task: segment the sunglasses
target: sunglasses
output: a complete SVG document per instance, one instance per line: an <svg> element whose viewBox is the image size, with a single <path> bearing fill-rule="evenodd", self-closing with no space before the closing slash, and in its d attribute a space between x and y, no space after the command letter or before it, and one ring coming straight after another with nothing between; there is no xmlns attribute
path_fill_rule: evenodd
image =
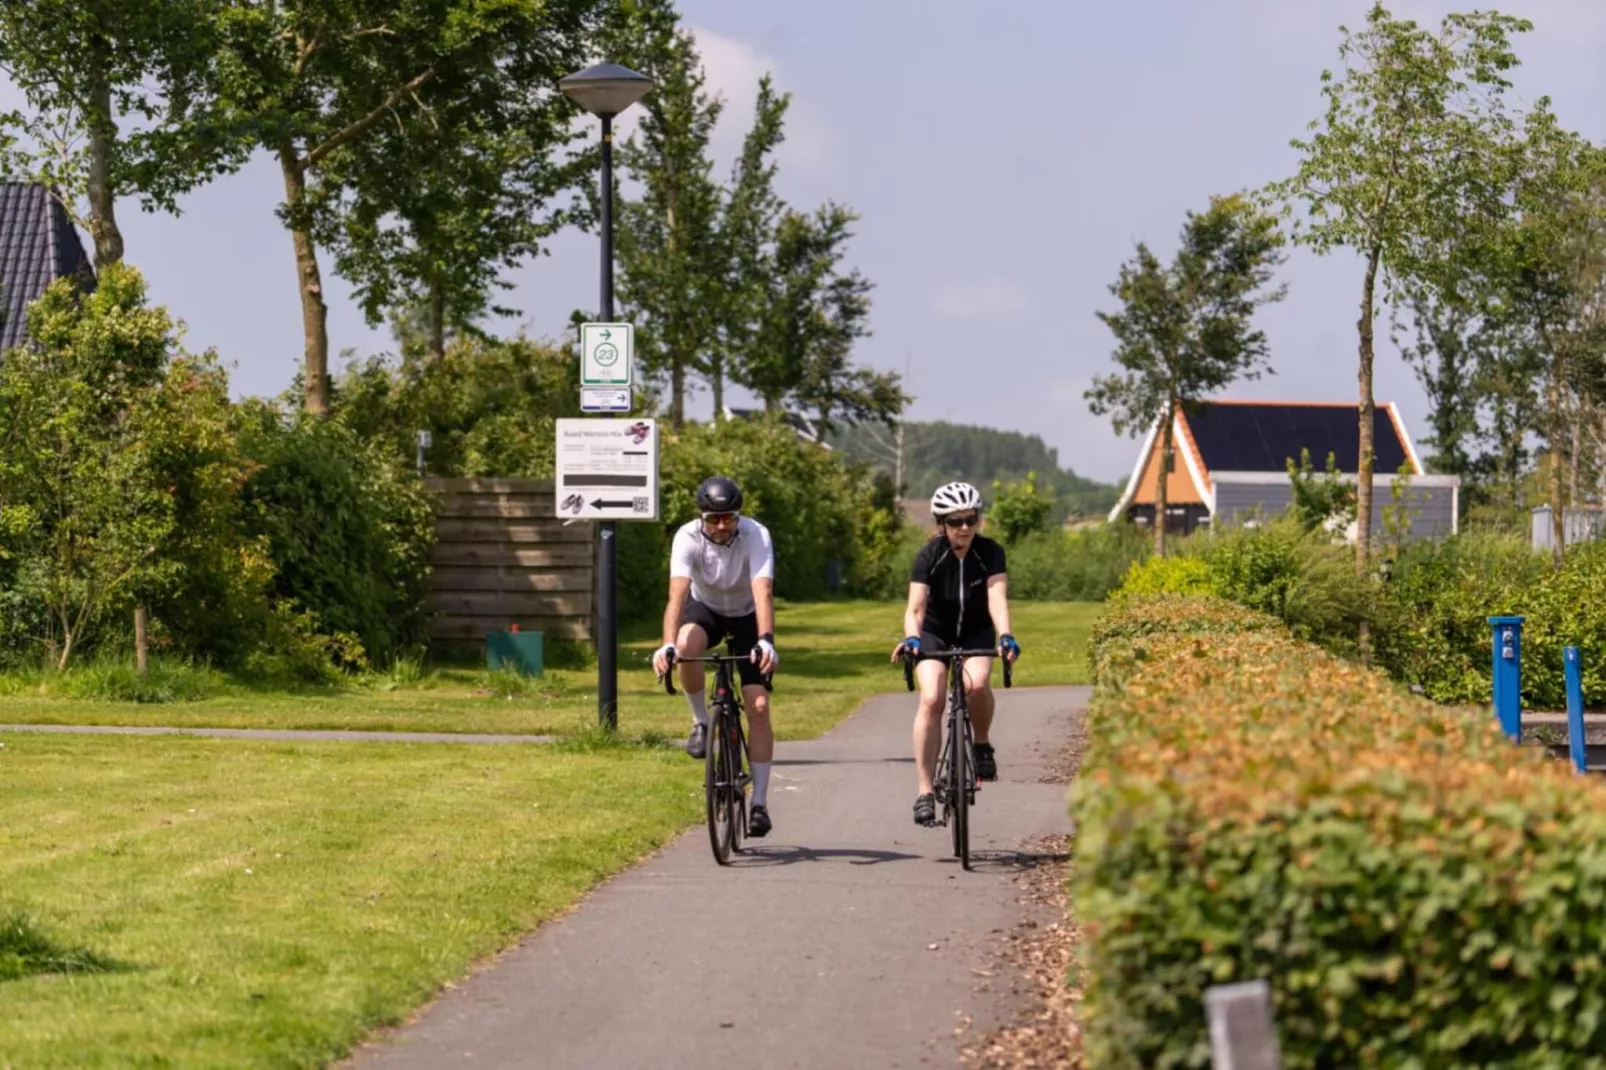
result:
<svg viewBox="0 0 1606 1070"><path fill-rule="evenodd" d="M708 513L702 514L702 518L706 524L719 527L735 525L739 518L739 513L729 512L731 513Z"/></svg>
<svg viewBox="0 0 1606 1070"><path fill-rule="evenodd" d="M950 515L943 518L943 522L946 527L955 529L962 528L975 528L979 523L979 514L970 514L963 516Z"/></svg>

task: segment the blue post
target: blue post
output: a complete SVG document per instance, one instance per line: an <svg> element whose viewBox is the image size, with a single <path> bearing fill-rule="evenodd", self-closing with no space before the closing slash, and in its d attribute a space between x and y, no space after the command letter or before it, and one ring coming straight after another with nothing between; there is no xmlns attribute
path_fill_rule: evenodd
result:
<svg viewBox="0 0 1606 1070"><path fill-rule="evenodd" d="M1587 773L1587 762L1585 740L1584 704L1583 699L1579 647L1569 646L1564 649L1564 660L1570 757L1578 773Z"/></svg>
<svg viewBox="0 0 1606 1070"><path fill-rule="evenodd" d="M1521 729L1520 667L1521 661L1521 630L1525 618L1518 616L1498 616L1487 618L1493 629L1493 696L1495 713L1502 729L1511 741L1520 743Z"/></svg>

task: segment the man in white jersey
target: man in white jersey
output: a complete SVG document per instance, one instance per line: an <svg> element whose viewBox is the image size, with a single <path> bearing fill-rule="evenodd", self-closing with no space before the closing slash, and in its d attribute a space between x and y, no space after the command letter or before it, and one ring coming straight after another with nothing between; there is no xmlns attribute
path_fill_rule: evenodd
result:
<svg viewBox="0 0 1606 1070"><path fill-rule="evenodd" d="M669 598L663 621L663 643L652 662L661 677L675 657L695 657L725 639L733 655L749 657L738 666L744 706L749 721L748 744L754 787L748 834L763 838L773 827L766 805L774 743L770 718L768 677L779 662L774 644L773 547L769 530L759 522L740 513L744 496L733 480L715 476L704 481L696 494L700 517L677 530L671 548ZM708 718L703 663L680 664L680 681L695 720L684 749L696 760L706 757Z"/></svg>

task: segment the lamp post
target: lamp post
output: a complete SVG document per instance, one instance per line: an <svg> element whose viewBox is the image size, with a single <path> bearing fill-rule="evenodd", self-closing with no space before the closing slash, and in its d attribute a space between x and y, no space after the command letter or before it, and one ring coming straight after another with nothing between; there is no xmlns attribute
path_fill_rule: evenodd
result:
<svg viewBox="0 0 1606 1070"><path fill-rule="evenodd" d="M612 172L612 119L648 93L653 84L650 78L617 64L601 63L561 79L558 86L566 96L601 119L602 172L601 177L601 281L599 314L602 322L612 322L614 315L613 293ZM598 717L604 727L612 729L617 727L617 527L613 520L599 522L596 640L598 656Z"/></svg>

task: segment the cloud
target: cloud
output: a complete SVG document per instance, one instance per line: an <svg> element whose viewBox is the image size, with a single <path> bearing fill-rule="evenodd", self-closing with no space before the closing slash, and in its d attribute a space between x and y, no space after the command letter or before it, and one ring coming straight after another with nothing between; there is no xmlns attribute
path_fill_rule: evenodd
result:
<svg viewBox="0 0 1606 1070"><path fill-rule="evenodd" d="M1022 286L1014 279L995 279L989 280L952 282L939 287L932 293L929 304L932 312L945 318L964 321L987 321L1024 311L1027 305L1026 295Z"/></svg>
<svg viewBox="0 0 1606 1070"><path fill-rule="evenodd" d="M792 90L774 58L745 41L694 25L691 30L702 60L706 92L722 100L725 106L710 142L718 176L723 177L738 158L743 141L752 124L759 81L766 73L771 75L777 93ZM794 95L786 113L783 142L774 155L783 172L822 173L831 169L835 136L822 114L806 100ZM642 111L633 107L616 120L616 138L624 141L636 130Z"/></svg>
<svg viewBox="0 0 1606 1070"><path fill-rule="evenodd" d="M733 161L739 153L741 144L752 123L759 80L767 73L771 75L778 91L784 93L790 88L775 59L749 43L700 27L692 28L702 60L709 91L722 99L726 104L714 136L714 152L723 161ZM777 159L784 167L813 172L828 170L834 137L823 116L805 100L794 95L786 115L785 140L777 151Z"/></svg>

